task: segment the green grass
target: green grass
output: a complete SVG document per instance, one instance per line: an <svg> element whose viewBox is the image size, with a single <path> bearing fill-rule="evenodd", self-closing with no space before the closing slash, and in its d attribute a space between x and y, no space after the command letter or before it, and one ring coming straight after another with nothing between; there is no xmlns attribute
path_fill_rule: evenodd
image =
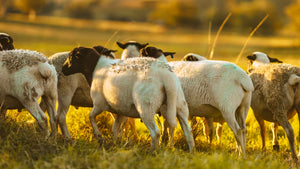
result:
<svg viewBox="0 0 300 169"><path fill-rule="evenodd" d="M0 121L0 168L113 168L159 168L202 168L206 169L213 168L256 168L272 169L297 167L290 158L289 145L285 133L280 126L278 133L280 145L280 152L272 152L272 134L268 122L267 126L266 150L262 151L259 127L251 111L247 118L247 158L239 157L235 149L236 143L233 134L225 123L223 129L222 142L218 143L214 136L212 145L208 144L202 132L198 133L195 141L197 150L193 153L188 153L188 148L179 127L176 131L174 148L170 148L162 143L154 154L150 150L150 137L148 131L140 120L136 119L136 124L139 138L135 141L130 133L118 141L113 141L111 129L113 120L108 112L104 112L97 118L99 127L106 139L105 143L101 145L93 138L92 129L88 116L91 109L87 108L76 109L71 107L67 116L67 122L72 139L71 141L63 139L60 134L55 138L45 139L40 132L31 115L26 110L19 113L14 110L8 111L8 118L4 121ZM27 22L24 17L10 15L8 19L0 21L0 32L5 32L13 36L16 48L21 48L39 51L49 56L57 52L68 51L79 45L87 46L100 45L105 45L110 48L118 50L117 57L121 56L121 50L114 44L118 40L124 42L132 39L143 43L148 42L152 45L167 51L176 51L175 60L179 59L188 52L194 52L206 57L208 50L207 32L198 30L169 30L148 24L136 23L121 23L104 21L109 25L105 28L96 26L100 21L69 20L65 19L44 17L33 23ZM299 51L295 38L277 36L271 37L258 37L254 36L250 41L238 65L245 70L247 66L246 55L254 51L262 51L267 53L272 57L277 57L285 62L300 66ZM227 32L221 34L216 45L214 59L234 61L239 53L248 35L238 35ZM299 126L296 115L291 121L297 140L298 138ZM299 151L300 142L296 141L296 150ZM202 125L199 125L200 131L202 131ZM152 28L146 30L145 26Z"/></svg>

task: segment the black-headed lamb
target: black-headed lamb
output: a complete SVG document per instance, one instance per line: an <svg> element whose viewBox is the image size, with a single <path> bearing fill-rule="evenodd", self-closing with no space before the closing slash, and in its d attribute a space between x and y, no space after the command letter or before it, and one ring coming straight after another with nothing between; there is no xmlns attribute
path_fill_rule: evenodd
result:
<svg viewBox="0 0 300 169"><path fill-rule="evenodd" d="M0 71L1 75L0 80L1 81L0 88L1 91L0 98L1 105L3 105L7 98L14 100L16 100L24 106L31 114L37 121L39 125L47 136L49 133L47 117L40 107L38 101L41 96L45 102L46 108L50 117L50 121L52 132L55 136L57 130L56 127L56 112L57 90L57 78L55 69L51 62L42 54L38 52L34 51L24 50L7 50L0 52Z"/></svg>
<svg viewBox="0 0 300 169"><path fill-rule="evenodd" d="M210 118L217 118L224 119L233 132L237 142L239 152L245 155L246 141L246 126L245 122L250 105L252 92L254 90L252 82L249 76L240 68L236 65L232 63L224 61L219 61L205 60L200 62L190 62L180 61L168 62L170 66L174 68L174 72L178 77L181 83L184 93L190 112L190 116L196 116ZM143 56L152 57L159 59L164 60L168 53L154 47L146 47L143 51Z"/></svg>
<svg viewBox="0 0 300 169"><path fill-rule="evenodd" d="M208 60L206 58L197 54L193 53L189 53L187 54L180 60L185 61L197 61Z"/></svg>
<svg viewBox="0 0 300 169"><path fill-rule="evenodd" d="M136 118L141 118L143 122L150 131L151 139L151 149L154 150L158 146L160 137L160 132L155 122L154 117L155 114L161 106L166 104L168 110L163 115L170 126L171 132L171 138L173 138L173 131L177 124L176 117L177 116L185 135L190 151L192 151L194 144L193 136L188 121L188 109L180 83L177 77L172 71L171 67L167 64L151 58L134 58L122 60L117 60L106 57L104 53L101 55L90 48L79 47L72 50L61 71L66 75L70 75L76 73L83 73L91 87L91 97L93 101L93 108L90 114L90 119L94 132L95 137L101 139L101 135L96 123L96 116L105 110L125 116ZM117 117L114 125L118 126L119 122Z"/></svg>

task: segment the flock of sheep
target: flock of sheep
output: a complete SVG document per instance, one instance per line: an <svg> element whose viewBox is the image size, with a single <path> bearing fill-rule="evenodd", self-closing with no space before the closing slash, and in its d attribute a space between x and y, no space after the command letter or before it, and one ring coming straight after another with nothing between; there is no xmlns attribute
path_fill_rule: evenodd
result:
<svg viewBox="0 0 300 169"><path fill-rule="evenodd" d="M0 73L2 73L0 86L1 118L5 118L6 109L27 109L35 119L47 137L49 133L47 118L45 111L49 114L51 129L51 135L57 135L57 124L65 137L71 138L66 123L66 116L70 105L77 107L92 107L89 117L92 125L95 137L101 141L102 137L96 123L96 116L105 110L115 114L115 120L112 131L115 138L119 136L126 123L135 128L134 118L140 118L150 132L151 140L151 149L155 150L159 144L160 132L155 122L154 115L159 112L165 119L164 124L163 140L169 140L172 146L174 130L177 125L177 118L184 133L190 152L194 149L195 145L191 127L188 121L189 117L203 117L206 125L207 135L211 143L213 132L213 122L217 122L220 127L225 121L234 134L239 152L244 155L246 150L246 126L245 122L250 106L261 128L262 145L265 149L265 137L266 131L263 120L274 122L273 133L273 148L278 150L277 129L279 125L283 127L288 137L292 158L297 159L294 139L294 131L288 120L300 111L300 68L289 64L285 64L260 52L255 52L247 57L251 64L246 72L236 65L225 61L208 60L201 56L191 53L186 55L181 61L167 62L166 56L176 54L172 52L164 52L160 49L133 41L125 43L117 42L118 46L123 49L122 59L115 59L115 51L101 46L88 47L77 47L69 52L58 53L48 58L42 54L35 51L14 49L13 40L8 34L0 33ZM220 138L223 129L219 127L217 134ZM56 102L58 102L58 108L56 111ZM271 62L279 62L272 65ZM38 98L42 98L39 104Z"/></svg>

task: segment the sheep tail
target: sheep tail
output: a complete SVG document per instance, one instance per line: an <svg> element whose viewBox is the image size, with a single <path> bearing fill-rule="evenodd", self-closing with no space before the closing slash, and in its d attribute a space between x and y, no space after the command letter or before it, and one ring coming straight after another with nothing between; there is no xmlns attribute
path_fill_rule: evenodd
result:
<svg viewBox="0 0 300 169"><path fill-rule="evenodd" d="M254 86L250 77L245 73L245 76L244 74L241 76L243 77L238 80L241 84L242 87L245 92L249 92L254 91Z"/></svg>
<svg viewBox="0 0 300 169"><path fill-rule="evenodd" d="M169 125L169 126L173 127L177 127L176 115L177 101L177 97L178 83L175 78L175 74L174 76L168 76L168 78L163 78L164 90L165 88L166 96L167 110L165 115L164 116L166 119Z"/></svg>

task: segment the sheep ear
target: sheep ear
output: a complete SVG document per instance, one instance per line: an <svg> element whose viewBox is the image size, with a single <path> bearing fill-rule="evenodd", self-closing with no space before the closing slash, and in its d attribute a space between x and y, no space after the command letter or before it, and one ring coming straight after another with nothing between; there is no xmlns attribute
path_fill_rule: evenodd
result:
<svg viewBox="0 0 300 169"><path fill-rule="evenodd" d="M149 55L147 52L147 51L144 47L142 50L142 57L148 57Z"/></svg>
<svg viewBox="0 0 300 169"><path fill-rule="evenodd" d="M247 57L248 59L253 61L256 60L256 56L257 58L256 54L251 54L253 55L248 55Z"/></svg>
<svg viewBox="0 0 300 169"><path fill-rule="evenodd" d="M123 49L127 48L126 47L126 45L125 44L121 44L123 43L116 41L118 42L116 42L119 47Z"/></svg>
<svg viewBox="0 0 300 169"><path fill-rule="evenodd" d="M281 61L276 58L272 58L268 56L268 57L271 63L272 62L282 63L282 61Z"/></svg>
<svg viewBox="0 0 300 169"><path fill-rule="evenodd" d="M138 43L137 44L138 48L141 49L145 48L149 43L142 44Z"/></svg>
<svg viewBox="0 0 300 169"><path fill-rule="evenodd" d="M118 51L116 50L109 50L109 51L114 53Z"/></svg>
<svg viewBox="0 0 300 169"><path fill-rule="evenodd" d="M295 85L299 84L300 80L300 77L298 75L294 74L293 74L289 77L288 82L291 86L295 86Z"/></svg>
<svg viewBox="0 0 300 169"><path fill-rule="evenodd" d="M165 56L166 58L169 54L170 55L172 59L173 58L175 57L173 55L177 53L175 52L163 52L163 53Z"/></svg>

